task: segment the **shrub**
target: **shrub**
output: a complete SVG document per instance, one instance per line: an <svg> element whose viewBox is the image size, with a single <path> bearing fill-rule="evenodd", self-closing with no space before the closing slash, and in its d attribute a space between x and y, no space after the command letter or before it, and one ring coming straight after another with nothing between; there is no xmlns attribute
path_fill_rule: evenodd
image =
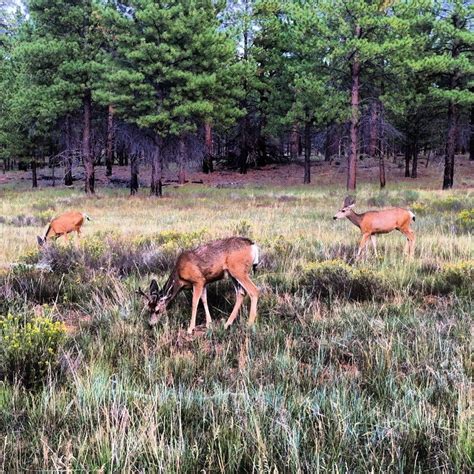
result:
<svg viewBox="0 0 474 474"><path fill-rule="evenodd" d="M232 230L234 235L245 237L249 237L249 239L252 235L252 227L250 223L246 220L241 220L236 224Z"/></svg>
<svg viewBox="0 0 474 474"><path fill-rule="evenodd" d="M466 207L465 201L461 199L454 196L449 196L443 198L432 201L431 206L433 209L444 212L453 211L460 211Z"/></svg>
<svg viewBox="0 0 474 474"><path fill-rule="evenodd" d="M459 228L464 231L469 232L474 232L474 209L467 209L458 213L456 218L456 222Z"/></svg>
<svg viewBox="0 0 474 474"><path fill-rule="evenodd" d="M429 209L427 205L421 202L414 202L414 203L410 205L410 210L416 215L422 216L427 214L429 211Z"/></svg>
<svg viewBox="0 0 474 474"><path fill-rule="evenodd" d="M447 263L443 268L428 280L428 285L429 289L432 293L444 295L451 293L464 294L470 294L474 293L474 260Z"/></svg>
<svg viewBox="0 0 474 474"><path fill-rule="evenodd" d="M383 191L382 191L377 194L368 198L367 201L367 206L383 207L387 205L389 201L388 193Z"/></svg>
<svg viewBox="0 0 474 474"><path fill-rule="evenodd" d="M28 321L22 316L9 314L4 317L0 317L0 370L2 377L12 381L17 381L28 387L38 384L47 376L48 371L58 363L58 352L65 337L65 328L62 322L54 322L47 316L35 316Z"/></svg>
<svg viewBox="0 0 474 474"><path fill-rule="evenodd" d="M417 191L413 190L406 190L401 193L400 200L400 204L403 205L411 205L411 204L416 202L419 198L419 194Z"/></svg>
<svg viewBox="0 0 474 474"><path fill-rule="evenodd" d="M42 225L42 221L37 217L36 216L24 215L18 215L13 217L9 220L9 224L16 227L33 226L38 226Z"/></svg>
<svg viewBox="0 0 474 474"><path fill-rule="evenodd" d="M385 297L389 293L389 289L382 275L376 273L371 270L364 268L354 268L339 260L330 260L322 262L313 262L304 267L300 284L314 296L321 298L343 298L360 301L376 299L379 300Z"/></svg>

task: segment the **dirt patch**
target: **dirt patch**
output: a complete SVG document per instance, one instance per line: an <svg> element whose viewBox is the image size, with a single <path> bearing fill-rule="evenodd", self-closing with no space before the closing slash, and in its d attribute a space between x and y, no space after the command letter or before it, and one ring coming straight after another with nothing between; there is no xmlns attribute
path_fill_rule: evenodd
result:
<svg viewBox="0 0 474 474"><path fill-rule="evenodd" d="M205 174L199 171L188 171L186 178L189 183L202 183L203 185L220 188L241 188L247 186L269 185L276 186L292 186L302 184L304 171L301 163L274 164L254 169L250 168L246 174L241 174L236 171L222 169L210 174ZM419 177L415 179L404 177L404 169L400 162L386 161L386 169L387 183L395 181L399 183L416 183L416 187L422 189L440 189L442 181L443 169L443 164L442 160L430 162L426 168L424 159L420 159L419 166ZM347 168L344 160L338 161L328 162L312 162L312 182L310 186L345 185ZM105 167L99 165L96 169L96 181L98 187L126 187L129 179L129 167L114 166L112 178L105 175ZM456 156L455 188L464 189L474 187L474 161L470 161L467 156ZM378 183L378 161L371 159L359 160L358 166L357 177L359 183ZM16 171L0 175L0 184L28 183L31 179L31 172ZM140 169L140 181L143 186L149 186L150 182L151 170L149 166L143 165ZM39 187L52 187L52 182L47 175L51 171L45 168L39 175ZM168 170L165 174L166 186L177 187L176 173ZM83 188L82 180L74 181L74 188ZM63 187L60 175L56 182L56 187ZM79 178L83 174L82 169L78 168L75 173Z"/></svg>

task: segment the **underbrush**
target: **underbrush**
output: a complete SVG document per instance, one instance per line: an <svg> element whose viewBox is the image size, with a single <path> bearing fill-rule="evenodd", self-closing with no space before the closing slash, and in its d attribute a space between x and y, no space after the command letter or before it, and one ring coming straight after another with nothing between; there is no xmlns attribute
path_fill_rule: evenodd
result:
<svg viewBox="0 0 474 474"><path fill-rule="evenodd" d="M11 383L20 383L26 387L33 387L45 381L46 377L57 369L58 353L65 336L65 328L61 322L52 320L51 317L25 313L21 314L13 314L9 313L5 316L0 316L0 379L7 380Z"/></svg>

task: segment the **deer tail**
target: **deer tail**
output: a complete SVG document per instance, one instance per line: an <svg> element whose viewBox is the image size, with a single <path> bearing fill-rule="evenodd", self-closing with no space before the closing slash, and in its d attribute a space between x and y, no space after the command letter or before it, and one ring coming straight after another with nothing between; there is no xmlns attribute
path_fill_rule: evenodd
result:
<svg viewBox="0 0 474 474"><path fill-rule="evenodd" d="M412 220L415 221L416 216L415 215L412 211L408 211L410 215Z"/></svg>
<svg viewBox="0 0 474 474"><path fill-rule="evenodd" d="M92 221L92 218L88 215L84 213L83 214L84 218L89 221Z"/></svg>
<svg viewBox="0 0 474 474"><path fill-rule="evenodd" d="M258 247L256 244L252 244L251 247L252 257L253 259L252 264L253 272L255 273L260 262L260 252Z"/></svg>

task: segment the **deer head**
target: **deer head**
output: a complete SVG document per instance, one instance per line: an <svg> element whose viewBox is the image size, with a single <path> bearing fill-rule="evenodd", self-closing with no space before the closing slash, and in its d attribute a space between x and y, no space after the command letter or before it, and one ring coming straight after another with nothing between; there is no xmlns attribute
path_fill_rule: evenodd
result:
<svg viewBox="0 0 474 474"><path fill-rule="evenodd" d="M160 317L165 310L167 306L162 304L160 296L160 290L156 280L153 279L150 284L148 294L146 293L140 288L136 292L145 299L150 316L149 323L150 326L154 326L158 321Z"/></svg>
<svg viewBox="0 0 474 474"><path fill-rule="evenodd" d="M352 212L352 209L355 205L355 201L354 197L350 196L346 196L345 200L344 198L343 206L333 217L334 220L339 219L346 217Z"/></svg>

